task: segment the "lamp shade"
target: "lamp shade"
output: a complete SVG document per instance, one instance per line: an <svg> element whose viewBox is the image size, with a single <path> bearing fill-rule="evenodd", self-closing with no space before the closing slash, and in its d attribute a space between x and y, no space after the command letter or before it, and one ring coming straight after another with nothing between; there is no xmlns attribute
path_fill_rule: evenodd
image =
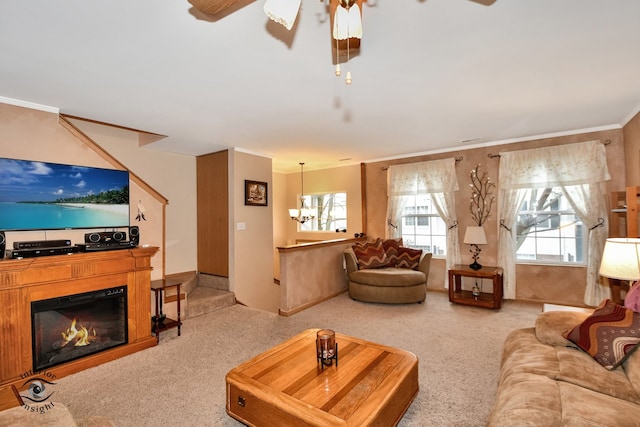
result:
<svg viewBox="0 0 640 427"><path fill-rule="evenodd" d="M611 238L606 240L599 272L601 276L621 280L635 281L640 279L640 239L636 238Z"/></svg>
<svg viewBox="0 0 640 427"><path fill-rule="evenodd" d="M466 230L464 238L464 244L487 244L487 241L484 229L482 226L468 226Z"/></svg>

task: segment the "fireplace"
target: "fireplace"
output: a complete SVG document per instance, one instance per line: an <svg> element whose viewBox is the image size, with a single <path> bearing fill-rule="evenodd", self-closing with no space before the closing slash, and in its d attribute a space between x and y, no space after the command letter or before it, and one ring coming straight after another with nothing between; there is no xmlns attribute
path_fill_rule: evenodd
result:
<svg viewBox="0 0 640 427"><path fill-rule="evenodd" d="M84 293L31 302L33 368L35 372L122 345L127 344L128 340L127 315L127 285Z"/></svg>

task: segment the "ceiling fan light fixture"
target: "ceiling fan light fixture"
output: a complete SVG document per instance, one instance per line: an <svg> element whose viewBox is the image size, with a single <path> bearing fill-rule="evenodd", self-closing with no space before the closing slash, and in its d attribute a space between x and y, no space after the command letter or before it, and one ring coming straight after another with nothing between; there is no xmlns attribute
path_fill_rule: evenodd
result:
<svg viewBox="0 0 640 427"><path fill-rule="evenodd" d="M339 62L337 65L336 63L335 75L339 77L340 75L341 77L341 70Z"/></svg>
<svg viewBox="0 0 640 427"><path fill-rule="evenodd" d="M301 4L301 0L266 0L263 8L266 15L272 20L284 26L287 30L291 30L297 18Z"/></svg>
<svg viewBox="0 0 640 427"><path fill-rule="evenodd" d="M349 4L343 5L343 2L339 1L334 14L334 22L332 34L334 39L339 40L343 40L351 38L362 39L362 22L361 9L355 1Z"/></svg>
<svg viewBox="0 0 640 427"><path fill-rule="evenodd" d="M351 73L352 72L348 71L346 77L345 82L347 85L351 85L352 81L352 78Z"/></svg>
<svg viewBox="0 0 640 427"><path fill-rule="evenodd" d="M315 212L313 209L307 208L305 204L304 189L304 177L303 173L304 163L302 162L298 164L300 164L301 170L300 174L301 184L300 209L288 209L290 218L295 221L300 222L298 223L303 224L306 222L315 218Z"/></svg>

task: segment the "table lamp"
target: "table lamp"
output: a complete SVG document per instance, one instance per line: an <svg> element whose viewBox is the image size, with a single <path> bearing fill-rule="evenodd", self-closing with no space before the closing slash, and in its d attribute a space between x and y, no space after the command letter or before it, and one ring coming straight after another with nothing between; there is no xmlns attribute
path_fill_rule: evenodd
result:
<svg viewBox="0 0 640 427"><path fill-rule="evenodd" d="M631 281L635 282L630 288L625 298L625 307L633 309L635 311L640 311L640 238L610 238L606 240L599 272L601 276L613 279Z"/></svg>
<svg viewBox="0 0 640 427"><path fill-rule="evenodd" d="M465 231L464 242L466 244L470 244L472 247L471 251L473 255L473 263L468 266L474 270L479 270L482 266L478 262L479 254L481 250L478 245L487 244L487 241L483 226L468 226Z"/></svg>

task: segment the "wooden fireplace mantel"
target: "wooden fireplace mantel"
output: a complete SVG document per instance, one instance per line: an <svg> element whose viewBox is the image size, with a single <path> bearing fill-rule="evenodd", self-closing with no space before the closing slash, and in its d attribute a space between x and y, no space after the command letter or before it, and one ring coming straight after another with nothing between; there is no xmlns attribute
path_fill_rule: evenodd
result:
<svg viewBox="0 0 640 427"><path fill-rule="evenodd" d="M128 296L128 340L127 344L47 369L46 371L59 378L155 345L158 341L151 335L151 299L150 295L151 257L157 253L158 247L138 247L138 248L21 259L5 259L0 261L0 385L18 382L23 375L32 371L31 302L57 297L98 290L126 284Z"/></svg>

